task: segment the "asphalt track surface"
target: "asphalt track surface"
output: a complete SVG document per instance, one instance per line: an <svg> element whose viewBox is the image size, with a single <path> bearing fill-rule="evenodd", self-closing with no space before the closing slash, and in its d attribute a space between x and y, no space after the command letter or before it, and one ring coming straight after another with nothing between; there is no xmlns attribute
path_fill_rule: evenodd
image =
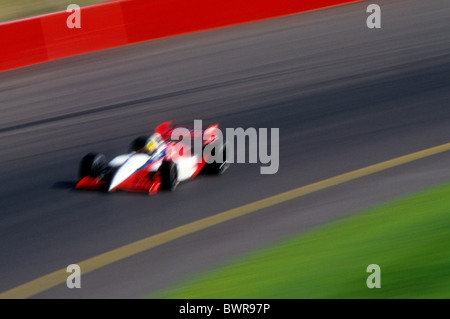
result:
<svg viewBox="0 0 450 319"><path fill-rule="evenodd" d="M382 9L382 29L371 30L366 27L366 2L274 19L158 40L37 65L0 74L0 177L0 293L67 266L155 234L270 196L350 171L445 143L450 142L450 9L445 0L431 1L377 1ZM356 212L360 209L450 179L450 151L436 155L291 200L189 235L83 275L81 289L68 289L65 283L33 296L37 298L138 298L263 245ZM259 175L260 164L235 164L221 177L204 176L180 186L174 193L161 193L154 196L125 193L110 194L74 191L79 160L86 153L93 150L105 153L109 158L126 151L132 138L150 132L158 123L169 120L182 124L193 124L193 119L202 119L205 124L219 122L223 128L280 128L280 168L276 175Z"/></svg>

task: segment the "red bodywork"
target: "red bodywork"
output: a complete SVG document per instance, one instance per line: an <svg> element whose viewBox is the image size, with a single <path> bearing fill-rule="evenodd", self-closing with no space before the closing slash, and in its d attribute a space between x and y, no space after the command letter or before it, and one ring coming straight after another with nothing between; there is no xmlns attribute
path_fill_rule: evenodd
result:
<svg viewBox="0 0 450 319"><path fill-rule="evenodd" d="M161 178L159 172L150 173L146 170L142 170L132 175L112 190L113 191L120 189L121 190L135 192L145 192L150 194L154 194L160 189L161 183ZM87 176L80 180L77 184L75 188L83 190L100 190L108 191L109 181L103 179L103 178Z"/></svg>

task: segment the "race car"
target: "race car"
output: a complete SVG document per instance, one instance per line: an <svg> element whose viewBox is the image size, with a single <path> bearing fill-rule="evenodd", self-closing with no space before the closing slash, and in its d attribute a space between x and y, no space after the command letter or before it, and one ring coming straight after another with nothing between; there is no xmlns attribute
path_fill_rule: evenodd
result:
<svg viewBox="0 0 450 319"><path fill-rule="evenodd" d="M159 189L174 191L180 182L192 179L202 172L209 174L222 174L230 167L226 159L226 145L218 137L218 124L214 124L203 130L182 126L174 126L170 120L158 126L152 135L138 137L131 143L129 153L118 156L108 162L103 154L95 153L90 153L83 157L80 164L79 171L80 179L74 188L85 190L100 190L110 192L118 190L138 192L143 192L154 195ZM199 139L202 146L201 154L194 152L191 143L182 143L182 141L193 141ZM214 162L208 159L208 154L202 151L209 145L213 151L209 155L214 157ZM175 141L172 137L174 132L181 132L184 136L178 136ZM224 160L215 160L217 158Z"/></svg>

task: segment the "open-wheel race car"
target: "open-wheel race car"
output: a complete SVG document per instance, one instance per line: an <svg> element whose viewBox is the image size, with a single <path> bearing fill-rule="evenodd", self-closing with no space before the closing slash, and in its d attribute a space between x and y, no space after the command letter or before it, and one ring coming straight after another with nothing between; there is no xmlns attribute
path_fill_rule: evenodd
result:
<svg viewBox="0 0 450 319"><path fill-rule="evenodd" d="M229 163L226 159L226 145L218 137L218 124L212 125L205 129L196 129L184 126L173 126L171 122L165 122L158 126L152 135L138 137L131 143L129 153L118 156L108 162L103 154L95 153L90 153L83 157L80 164L79 171L80 179L75 188L87 190L100 190L110 192L118 190L138 192L155 193L160 189L174 191L180 182L192 179L202 172L210 174L221 174L227 170ZM201 143L201 152L195 152L191 142ZM206 147L213 152L204 152Z"/></svg>

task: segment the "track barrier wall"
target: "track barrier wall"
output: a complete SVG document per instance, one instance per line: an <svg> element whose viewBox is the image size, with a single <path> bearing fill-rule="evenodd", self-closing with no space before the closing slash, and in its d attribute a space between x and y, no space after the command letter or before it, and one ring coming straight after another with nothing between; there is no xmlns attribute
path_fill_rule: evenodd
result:
<svg viewBox="0 0 450 319"><path fill-rule="evenodd" d="M186 33L199 31L304 12L347 3L363 1L359 0L350 1L346 0L120 0L81 8L81 28L75 28L71 29L67 27L67 20L72 13L64 11L32 18L9 22L0 24L1 49L0 54L0 71L8 70L57 59L115 47L145 41Z"/></svg>

